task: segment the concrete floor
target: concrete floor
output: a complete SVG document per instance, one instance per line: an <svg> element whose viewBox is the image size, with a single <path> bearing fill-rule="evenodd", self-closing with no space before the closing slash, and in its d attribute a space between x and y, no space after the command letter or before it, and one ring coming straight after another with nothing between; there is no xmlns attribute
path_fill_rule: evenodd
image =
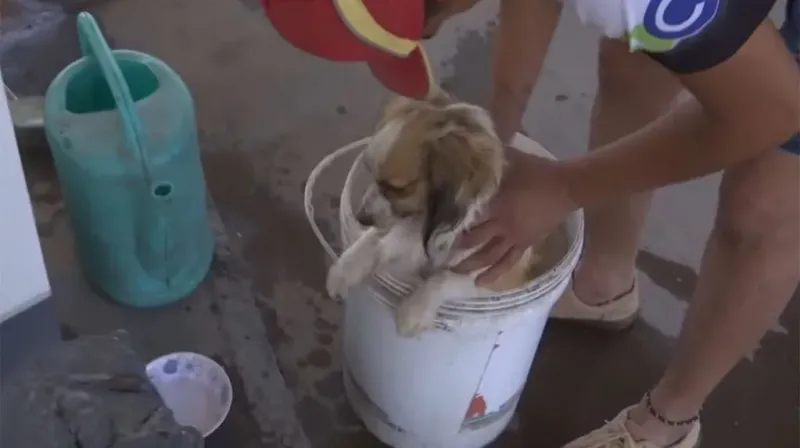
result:
<svg viewBox="0 0 800 448"><path fill-rule="evenodd" d="M302 190L308 173L324 154L371 131L386 95L363 66L329 63L299 52L280 40L256 6L257 0L116 0L88 5L102 23L113 46L141 50L165 60L182 75L194 94L208 186L214 200L218 253L208 280L194 295L178 305L154 311L133 311L107 303L86 288L75 262L69 226L47 150L35 137L21 136L27 175L64 336L127 328L147 358L175 350L195 350L215 356L231 372L237 392L233 412L221 430L209 440L208 447L371 447L380 445L363 430L343 398L339 350L340 305L326 298L322 289L327 262L302 212ZM713 212L718 175L660 191L645 232L639 260L644 303L642 321L629 332L611 335L559 324L549 325L516 418L497 446L555 448L610 418L624 406L634 403L662 372L686 307ZM743 361L713 396L706 409L705 447L798 447L798 297L749 360ZM589 111L594 93L596 35L566 14L525 119L525 130L562 158L585 149ZM19 94L41 93L57 70L77 55L71 17L56 11L28 28L4 17L0 57L6 79ZM489 0L448 27L429 47L438 74L458 97L481 103L486 97L495 4ZM331 236L337 232L334 216L345 161L322 179L316 204L321 225ZM29 4L31 0L4 3L3 10Z"/></svg>

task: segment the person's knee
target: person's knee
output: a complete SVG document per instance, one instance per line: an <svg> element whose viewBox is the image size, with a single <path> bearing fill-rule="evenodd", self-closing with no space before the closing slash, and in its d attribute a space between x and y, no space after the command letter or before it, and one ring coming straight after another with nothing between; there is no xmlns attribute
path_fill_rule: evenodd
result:
<svg viewBox="0 0 800 448"><path fill-rule="evenodd" d="M778 191L770 192L753 185L741 176L731 175L724 178L720 190L720 201L714 226L714 232L723 244L732 247L747 249L761 249L769 247L797 248L800 243L800 220L796 203L792 203L791 197L799 195ZM796 190L798 186L789 184L783 187Z"/></svg>

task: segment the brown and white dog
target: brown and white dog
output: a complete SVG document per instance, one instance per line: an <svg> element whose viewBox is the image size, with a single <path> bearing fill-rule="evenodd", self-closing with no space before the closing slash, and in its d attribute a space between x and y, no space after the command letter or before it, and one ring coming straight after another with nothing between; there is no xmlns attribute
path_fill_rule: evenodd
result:
<svg viewBox="0 0 800 448"><path fill-rule="evenodd" d="M443 92L432 99L422 101L403 98L396 99L385 110L384 117L361 158L372 178L355 218L367 229L329 270L326 288L331 296L342 296L378 269L397 275L418 276L423 282L397 307L395 316L398 335L413 337L434 326L437 310L446 301L467 299L522 286L530 280L530 271L537 258L529 248L518 264L487 289L476 287L474 279L480 271L467 275L454 274L450 269L476 250L462 251L454 247L457 237L476 223L482 210L497 191L503 175L505 162L504 147L496 135L492 121L487 112L478 106L452 100Z"/></svg>

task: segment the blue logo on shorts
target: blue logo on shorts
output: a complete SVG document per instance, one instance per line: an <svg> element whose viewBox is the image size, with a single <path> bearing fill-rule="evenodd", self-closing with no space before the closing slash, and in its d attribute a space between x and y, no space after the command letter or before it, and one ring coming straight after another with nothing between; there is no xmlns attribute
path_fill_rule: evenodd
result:
<svg viewBox="0 0 800 448"><path fill-rule="evenodd" d="M719 10L721 0L650 0L644 15L642 24L646 33L653 37L664 40L677 40L692 36L698 33L714 19Z"/></svg>

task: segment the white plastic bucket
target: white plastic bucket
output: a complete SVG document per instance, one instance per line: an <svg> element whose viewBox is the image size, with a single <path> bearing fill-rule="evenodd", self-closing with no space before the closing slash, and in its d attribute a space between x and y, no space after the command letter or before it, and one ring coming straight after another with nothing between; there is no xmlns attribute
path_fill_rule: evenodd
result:
<svg viewBox="0 0 800 448"><path fill-rule="evenodd" d="M344 380L347 397L366 427L381 441L395 448L480 448L490 443L504 431L514 413L551 309L568 284L581 252L583 243L583 213L579 210L570 216L565 225L569 240L567 253L553 268L523 288L488 297L445 303L438 312L436 328L412 339L399 337L396 333L392 307L413 289L409 281L378 272L362 287L355 290L346 298L343 330ZM353 243L363 230L355 220L352 205L356 181L365 176L359 155L348 175L340 199L341 238L344 248ZM369 139L362 139L338 150L324 159L310 175L305 192L305 208L311 224L322 245L333 258L338 257L315 224L311 202L314 184L321 171L341 155L363 148ZM554 159L541 145L518 133L511 145L521 150Z"/></svg>

